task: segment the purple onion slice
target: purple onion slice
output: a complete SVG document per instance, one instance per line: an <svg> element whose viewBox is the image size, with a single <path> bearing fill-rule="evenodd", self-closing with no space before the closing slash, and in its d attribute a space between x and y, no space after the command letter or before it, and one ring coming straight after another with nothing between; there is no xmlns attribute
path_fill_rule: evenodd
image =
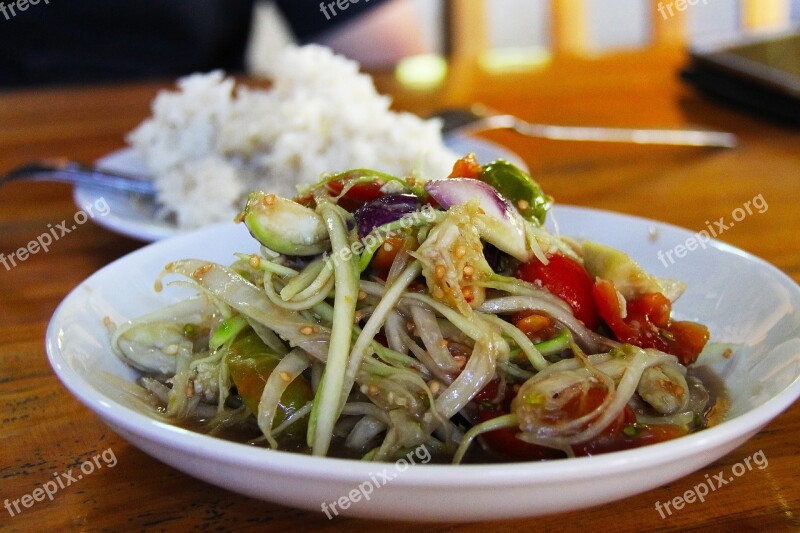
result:
<svg viewBox="0 0 800 533"><path fill-rule="evenodd" d="M527 260L529 255L526 242L524 223L517 209L492 186L476 179L462 178L447 179L431 181L425 184L425 190L445 209L472 201L477 201L480 207L488 217L485 219L487 226L483 239L505 252L522 261Z"/></svg>
<svg viewBox="0 0 800 533"><path fill-rule="evenodd" d="M422 205L421 201L416 195L410 194L389 194L367 203L360 207L353 213L358 227L358 234L361 239L378 227L400 219L404 216L419 210Z"/></svg>

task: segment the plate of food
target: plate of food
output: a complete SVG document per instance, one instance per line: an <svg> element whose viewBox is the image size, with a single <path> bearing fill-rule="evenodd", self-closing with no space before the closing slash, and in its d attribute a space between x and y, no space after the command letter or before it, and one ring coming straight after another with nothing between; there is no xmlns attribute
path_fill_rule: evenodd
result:
<svg viewBox="0 0 800 533"><path fill-rule="evenodd" d="M49 361L66 387L119 434L154 457L197 478L249 496L322 513L390 519L471 521L532 516L584 508L646 491L697 470L736 448L788 407L800 396L800 288L776 268L738 249L667 224L593 209L557 206L523 170L503 160L481 165L472 156L458 160L448 178L431 181L361 168L327 175L290 199L271 192L252 191L236 218L147 246L103 268L76 288L57 309L46 332ZM690 240L699 242L690 256L667 266L658 253Z"/></svg>
<svg viewBox="0 0 800 533"><path fill-rule="evenodd" d="M392 111L390 99L377 91L370 75L359 72L359 65L318 45L287 48L274 62L269 90L241 85L220 71L192 75L178 81L176 90L162 90L152 102L152 114L127 136L128 147L101 158L95 164L100 169L153 180L157 193L157 203L124 193L114 193L85 186L75 187L74 198L78 206L90 205L103 196L111 212L95 222L113 231L144 241L158 240L216 222L231 220L251 190L266 190L292 197L298 186L316 182L321 174L363 166L392 174L409 174L427 178L446 174L455 157L474 151L484 162L502 158L524 167L519 157L500 146L478 138L449 133L443 136L441 119L424 120L412 114Z"/></svg>

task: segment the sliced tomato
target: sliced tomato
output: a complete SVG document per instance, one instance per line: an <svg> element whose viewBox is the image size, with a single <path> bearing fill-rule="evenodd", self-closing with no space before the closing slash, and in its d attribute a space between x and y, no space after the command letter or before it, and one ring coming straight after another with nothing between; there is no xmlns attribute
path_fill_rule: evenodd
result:
<svg viewBox="0 0 800 533"><path fill-rule="evenodd" d="M636 345L641 347L639 335L640 330L633 326L629 325L627 321L622 318L622 306L613 282L606 280L599 280L593 286L592 293L599 315L608 325L616 336L618 340Z"/></svg>
<svg viewBox="0 0 800 533"><path fill-rule="evenodd" d="M637 315L644 315L654 325L658 327L666 327L670 324L671 304L670 300L660 293L650 293L630 302L627 306L628 312Z"/></svg>
<svg viewBox="0 0 800 533"><path fill-rule="evenodd" d="M536 343L553 338L558 334L558 330L553 319L546 315L533 312L522 312L514 315L511 322L526 335L532 342Z"/></svg>
<svg viewBox="0 0 800 533"><path fill-rule="evenodd" d="M485 433L480 438L494 452L511 458L525 460L541 460L559 458L565 456L561 451L525 442L516 436L519 432L519 428L504 428ZM577 394L566 402L560 412L553 415L544 421L555 425L579 418L593 411L606 399L607 389L597 384ZM494 379L474 398L478 401L478 421L483 422L507 414L510 410L510 394L499 404L490 403L498 394L498 382ZM585 450L591 450L599 446L596 441L608 442L615 441L623 435L623 428L636 422L635 414L629 406L625 406L623 411L596 439L573 446L576 455Z"/></svg>
<svg viewBox="0 0 800 533"><path fill-rule="evenodd" d="M384 196L384 194L381 190L383 184L377 181L360 182L352 187L338 200L338 205L350 212L353 212L364 204ZM342 193L345 183L341 180L333 180L327 183L327 188L332 195L337 196Z"/></svg>
<svg viewBox="0 0 800 533"><path fill-rule="evenodd" d="M228 372L243 402L252 413L257 413L260 400L268 379L280 361L278 356L270 353L269 349L252 330L239 335L232 344L225 357ZM299 376L290 383L281 396L272 426L276 427L314 397L311 386L303 376ZM292 423L283 435L290 436L297 436L306 434L307 417Z"/></svg>
<svg viewBox="0 0 800 533"><path fill-rule="evenodd" d="M405 235L399 234L390 234L384 242L375 253L370 263L371 267L378 271L379 276L382 274L387 275L398 253L402 247L406 239Z"/></svg>
<svg viewBox="0 0 800 533"><path fill-rule="evenodd" d="M559 412L552 415L543 421L556 425L580 418L592 412L600 406L606 399L608 391L604 386L597 384L575 394L565 403ZM619 434L625 426L636 422L635 414L629 406L625 406L620 415L607 426L600 435L604 436L613 437Z"/></svg>
<svg viewBox="0 0 800 533"><path fill-rule="evenodd" d="M695 362L707 343L710 337L709 329L702 324L686 321L671 322L667 330L668 337L666 340L667 347L666 352L677 356L684 365L688 365Z"/></svg>
<svg viewBox="0 0 800 533"><path fill-rule="evenodd" d="M573 453L578 456L589 455L606 451L613 451L613 446L618 445L625 436L623 430L628 426L635 424L637 419L634 412L630 406L626 405L622 411L599 435L588 441L572 445ZM573 395L563 406L559 412L543 420L554 425L562 424L577 419L594 411L605 401L609 391L603 386L598 384L590 387L586 390Z"/></svg>
<svg viewBox="0 0 800 533"><path fill-rule="evenodd" d="M516 436L519 432L519 428L503 428L481 434L480 438L491 450L499 455L518 460L543 460L561 458L566 455L561 451L529 443L521 440ZM506 414L499 409L493 409L478 408L478 419L481 423Z"/></svg>
<svg viewBox="0 0 800 533"><path fill-rule="evenodd" d="M596 305L592 293L594 282L582 265L573 259L560 254L548 255L548 265L534 259L521 265L515 277L540 286L548 290L569 304L575 316L580 320L590 329L595 329L599 324L599 317Z"/></svg>
<svg viewBox="0 0 800 533"><path fill-rule="evenodd" d="M470 153L455 162L452 172L447 178L463 178L478 179L480 176L483 170L474 153Z"/></svg>
<svg viewBox="0 0 800 533"><path fill-rule="evenodd" d="M559 458L565 455L560 451L528 443L517 438L519 428L503 428L482 434L480 438L485 445L498 455L517 460L542 460ZM511 400L514 394L506 394L499 404L493 402L498 397L499 379L494 379L485 386L473 399L477 404L477 416L478 422L484 422L509 413Z"/></svg>
<svg viewBox="0 0 800 533"><path fill-rule="evenodd" d="M573 450L576 456L588 456L617 451L627 450L671 440L688 434L688 430L685 426L671 425L660 425L656 426L644 426L640 427L632 426L634 430L632 434L628 435L623 432L618 434L613 438L607 438L601 437L588 442L573 446Z"/></svg>
<svg viewBox="0 0 800 533"><path fill-rule="evenodd" d="M613 282L606 280L599 280L593 287L592 292L599 314L608 325L619 341L644 348L653 348L677 356L682 364L687 365L694 363L710 338L709 330L703 325L692 322L670 321L671 304L665 296L659 293L647 294L626 304L627 315L622 319L621 303Z"/></svg>

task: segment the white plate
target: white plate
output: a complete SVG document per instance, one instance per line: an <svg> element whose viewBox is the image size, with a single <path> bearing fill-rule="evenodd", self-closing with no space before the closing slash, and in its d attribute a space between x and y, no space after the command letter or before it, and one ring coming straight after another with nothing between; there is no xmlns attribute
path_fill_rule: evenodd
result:
<svg viewBox="0 0 800 533"><path fill-rule="evenodd" d="M161 220L153 205L135 203L128 194L103 191L83 186L76 186L73 192L74 201L78 207L91 205L103 197L108 204L110 211L106 216L93 218L94 222L114 232L142 241L151 242L171 237L182 232L172 223ZM525 169L526 165L517 155L498 145L475 137L453 136L446 139L446 145L456 154L475 152L480 161L493 161L500 158L505 159ZM132 148L125 148L105 156L94 163L101 169L137 176L147 176L147 168L144 162Z"/></svg>
<svg viewBox="0 0 800 533"><path fill-rule="evenodd" d="M167 262L189 256L229 263L235 251L252 252L257 248L244 227L226 222L148 246L101 269L74 290L57 309L48 328L46 340L50 364L69 390L124 438L157 459L202 480L253 497L320 512L322 502L334 502L373 481L383 482L380 471L396 477L373 491L368 502L363 499L340 513L386 519L470 521L524 517L584 508L633 495L673 481L708 464L742 444L800 397L800 288L776 268L740 250L720 243L695 251L667 269L657 258L657 252L685 242L692 233L675 227L628 216L571 207L557 207L556 214L563 233L594 239L629 252L653 273L687 280L689 289L675 308L679 317L708 323L714 340L742 344L729 360L714 352L703 353L700 363L711 366L727 383L733 400L728 422L668 443L605 455L548 462L495 465L413 465L402 473L393 465L304 456L227 442L166 424L127 406L124 394L109 386L104 372L132 382L137 374L112 355L102 317L122 322L187 296L187 291L170 288L158 295L152 291L153 281ZM649 239L651 227L657 229L657 239Z"/></svg>

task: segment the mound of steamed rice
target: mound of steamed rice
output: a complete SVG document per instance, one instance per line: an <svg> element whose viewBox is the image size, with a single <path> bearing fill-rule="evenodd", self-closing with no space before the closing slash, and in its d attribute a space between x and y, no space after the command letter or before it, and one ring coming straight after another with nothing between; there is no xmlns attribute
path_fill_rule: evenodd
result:
<svg viewBox="0 0 800 533"><path fill-rule="evenodd" d="M357 63L335 55L327 48L311 45L286 49L274 66L273 83L271 90L255 90L239 86L220 71L189 76L178 81L178 91L161 91L152 104L153 115L128 136L128 141L143 158L156 185L161 203L175 215L179 226L186 229L232 218L241 208L249 191L262 190L290 197L294 196L298 185L316 182L322 174L357 168L370 168L397 175L414 175L433 178L446 176L456 157L443 146L440 121L419 119L415 114L390 112L390 99L377 93L370 76L359 73Z"/></svg>

